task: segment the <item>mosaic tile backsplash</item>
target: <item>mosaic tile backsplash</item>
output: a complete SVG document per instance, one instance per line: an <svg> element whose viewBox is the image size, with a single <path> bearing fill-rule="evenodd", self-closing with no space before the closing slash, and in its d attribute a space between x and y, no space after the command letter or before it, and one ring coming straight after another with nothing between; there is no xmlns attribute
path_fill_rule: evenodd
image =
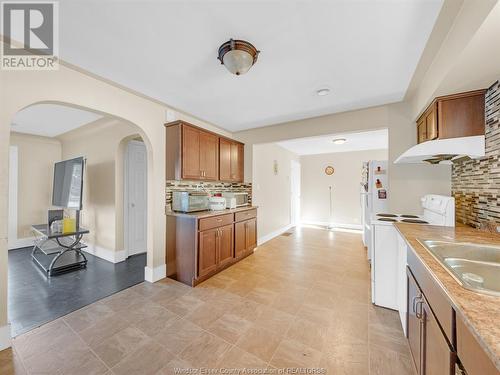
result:
<svg viewBox="0 0 500 375"><path fill-rule="evenodd" d="M496 81L487 91L485 100L486 124L485 130L486 156L479 160L470 160L454 164L452 168L452 193L455 198L456 208L456 221L478 228L487 228L494 224L500 227L500 82Z"/></svg>
<svg viewBox="0 0 500 375"><path fill-rule="evenodd" d="M172 191L206 191L211 193L222 192L247 192L249 196L249 203L252 203L252 183L237 183L215 182L186 181L171 180L166 180L166 210L171 211L172 195Z"/></svg>

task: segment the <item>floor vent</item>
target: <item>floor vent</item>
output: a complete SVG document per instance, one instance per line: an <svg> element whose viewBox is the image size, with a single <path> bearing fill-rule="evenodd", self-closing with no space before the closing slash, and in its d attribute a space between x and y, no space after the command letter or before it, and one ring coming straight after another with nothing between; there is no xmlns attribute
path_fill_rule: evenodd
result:
<svg viewBox="0 0 500 375"><path fill-rule="evenodd" d="M292 232L285 232L280 235L282 236L286 236L287 237L292 235L294 233Z"/></svg>

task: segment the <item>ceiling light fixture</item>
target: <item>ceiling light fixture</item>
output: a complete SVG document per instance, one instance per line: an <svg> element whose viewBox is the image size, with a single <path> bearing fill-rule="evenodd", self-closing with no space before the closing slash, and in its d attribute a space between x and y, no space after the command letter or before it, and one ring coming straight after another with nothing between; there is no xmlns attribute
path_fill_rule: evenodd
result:
<svg viewBox="0 0 500 375"><path fill-rule="evenodd" d="M334 139L333 142L333 143L337 145L341 145L345 143L346 143L347 140L344 138L336 138L338 139Z"/></svg>
<svg viewBox="0 0 500 375"><path fill-rule="evenodd" d="M325 96L329 94L330 93L330 89L328 88L321 88L316 91L316 94L319 96Z"/></svg>
<svg viewBox="0 0 500 375"><path fill-rule="evenodd" d="M256 62L260 52L250 43L246 41L230 39L230 40L224 43L219 47L218 54L218 59L231 73L238 75L245 74Z"/></svg>

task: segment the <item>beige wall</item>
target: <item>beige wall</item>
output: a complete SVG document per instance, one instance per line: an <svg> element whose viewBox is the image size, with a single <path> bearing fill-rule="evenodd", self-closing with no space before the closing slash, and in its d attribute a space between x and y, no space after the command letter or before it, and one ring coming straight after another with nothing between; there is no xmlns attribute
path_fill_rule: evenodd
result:
<svg viewBox="0 0 500 375"><path fill-rule="evenodd" d="M391 194L389 198L389 209L395 211L404 211L410 213L420 213L420 197L429 193L451 195L451 170L449 166L443 166L399 164L392 164L398 156L416 143L416 127L411 114L411 109L408 102L399 103L340 113L297 121L235 133L235 137L249 145L267 142L273 142L296 138L388 128L389 136L389 183L391 187ZM245 147L245 180L250 181L252 177L252 165L246 161L252 160L252 147Z"/></svg>
<svg viewBox="0 0 500 375"><path fill-rule="evenodd" d="M47 222L47 209L51 208L52 192L52 185L53 167L54 163L61 160L62 147L60 142L56 139L12 132L10 139L10 144L18 146L18 208L17 213L18 217L17 224L18 228L17 233L17 238L26 238L32 236L31 225L43 223Z"/></svg>
<svg viewBox="0 0 500 375"><path fill-rule="evenodd" d="M300 157L301 169L301 221L312 223L330 223L329 198L329 186L332 186L332 223L347 225L361 225L360 187L362 163L369 160L386 160L389 153L385 150L373 150L312 155L305 155ZM326 175L324 170L329 165L333 166L335 171L333 175Z"/></svg>
<svg viewBox="0 0 500 375"><path fill-rule="evenodd" d="M139 129L132 124L111 118L104 118L64 134L58 137L62 146L62 159L68 159L84 155L86 159L86 167L84 177L84 184L83 209L81 215L82 225L91 230L84 240L106 250L123 250L123 228L120 224L123 220L123 210L119 209L117 214L117 205L122 205L122 200L116 198L124 195L117 191L123 191L123 155L119 150L121 141L138 133Z"/></svg>
<svg viewBox="0 0 500 375"><path fill-rule="evenodd" d="M253 164L253 180L252 182L253 204L259 206L258 213L258 237L262 238L285 227L291 223L290 209L291 202L290 193L290 178L291 160L299 160L297 155L275 144L261 144L253 146L253 153L254 157ZM276 160L278 165L278 174L274 175L274 160Z"/></svg>
<svg viewBox="0 0 500 375"><path fill-rule="evenodd" d="M0 70L0 145L0 328L7 324L7 226L8 204L8 158L10 138L10 124L16 113L26 107L36 103L64 103L110 116L114 116L136 125L140 128L139 133L144 140L148 150L148 194L147 273L155 280L164 276L165 258L165 217L164 213L165 197L165 140L164 125L167 110L173 113L173 117L193 122L199 126L219 131L216 127L186 115L157 102L64 65L60 65L58 71L25 71L21 72Z"/></svg>

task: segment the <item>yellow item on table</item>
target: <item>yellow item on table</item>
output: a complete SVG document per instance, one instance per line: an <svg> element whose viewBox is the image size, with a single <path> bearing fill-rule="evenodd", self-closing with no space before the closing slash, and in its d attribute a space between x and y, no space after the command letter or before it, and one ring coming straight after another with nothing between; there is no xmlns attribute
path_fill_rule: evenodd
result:
<svg viewBox="0 0 500 375"><path fill-rule="evenodd" d="M76 232L76 219L72 218L64 218L63 221L63 233L72 233Z"/></svg>

